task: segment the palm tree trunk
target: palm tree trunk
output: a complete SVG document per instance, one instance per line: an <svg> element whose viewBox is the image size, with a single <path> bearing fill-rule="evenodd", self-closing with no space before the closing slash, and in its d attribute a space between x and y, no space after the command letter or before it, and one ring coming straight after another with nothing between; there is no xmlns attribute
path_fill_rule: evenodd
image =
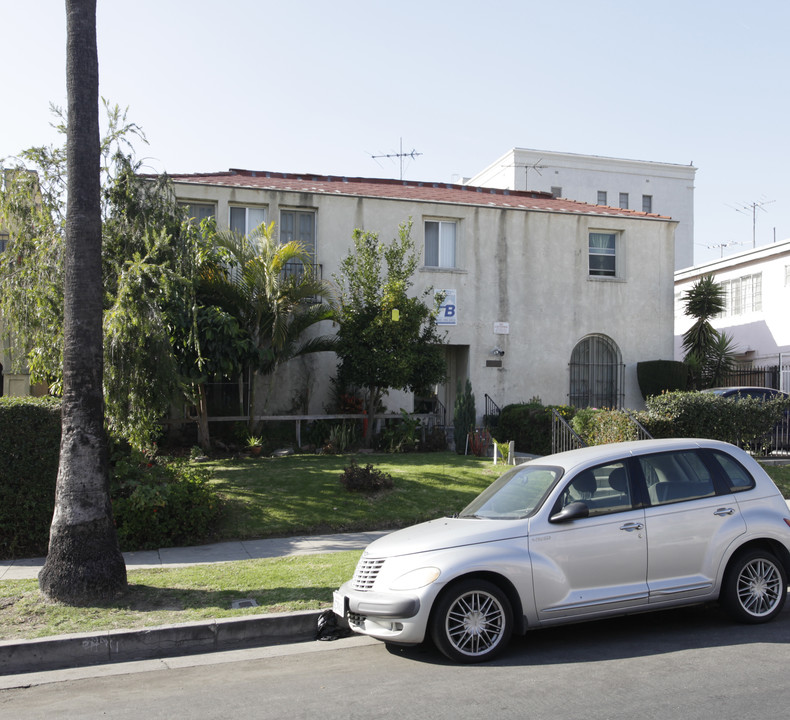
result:
<svg viewBox="0 0 790 720"><path fill-rule="evenodd" d="M67 20L67 76L68 106L67 153L68 191L66 219L62 433L54 512L47 560L39 575L40 590L49 599L76 604L112 597L126 589L126 567L117 542L109 494L109 469L103 405L102 298L99 122L98 117L98 65L96 35L96 0L66 0Z"/></svg>

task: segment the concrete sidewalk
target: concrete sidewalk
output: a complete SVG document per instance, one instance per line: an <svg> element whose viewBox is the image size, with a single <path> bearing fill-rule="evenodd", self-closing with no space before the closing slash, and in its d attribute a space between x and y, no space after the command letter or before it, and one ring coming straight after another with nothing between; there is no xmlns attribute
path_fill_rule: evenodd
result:
<svg viewBox="0 0 790 720"><path fill-rule="evenodd" d="M132 630L110 630L17 641L0 641L0 676L5 676L65 668L203 653L262 645L271 645L314 640L320 611L302 611L290 613L273 613ZM165 549L124 554L128 570L161 567L180 567L261 558L337 552L360 549L390 531L367 532L218 543L204 546ZM0 580L35 578L44 563L44 557L26 560L0 561ZM0 684L10 687L7 681Z"/></svg>
<svg viewBox="0 0 790 720"><path fill-rule="evenodd" d="M262 558L280 557L295 555L339 552L347 550L362 549L374 540L391 531L373 531L367 532L312 536L304 536L218 543L202 546L175 548L164 548L157 550L124 553L127 570L148 569L159 567L173 568L194 565ZM36 578L46 559L42 558L11 560L0 560L0 580L6 580Z"/></svg>

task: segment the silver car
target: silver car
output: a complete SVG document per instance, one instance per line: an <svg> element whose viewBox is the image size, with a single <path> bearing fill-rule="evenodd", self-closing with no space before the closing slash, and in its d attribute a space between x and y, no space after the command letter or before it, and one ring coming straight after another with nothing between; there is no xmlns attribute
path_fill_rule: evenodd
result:
<svg viewBox="0 0 790 720"><path fill-rule="evenodd" d="M490 660L505 647L512 634L546 626L719 600L737 621L759 623L774 619L784 606L790 561L790 510L778 489L752 456L731 445L710 440L675 439L609 444L539 458L507 471L458 515L396 531L371 543L362 555L352 579L334 592L334 611L356 631L393 644L419 644L429 636L446 656L461 663Z"/></svg>

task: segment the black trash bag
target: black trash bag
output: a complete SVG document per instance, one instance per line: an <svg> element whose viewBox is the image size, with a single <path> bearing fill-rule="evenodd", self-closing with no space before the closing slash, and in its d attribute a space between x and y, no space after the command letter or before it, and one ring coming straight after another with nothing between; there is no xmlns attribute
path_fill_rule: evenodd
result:
<svg viewBox="0 0 790 720"><path fill-rule="evenodd" d="M345 627L338 622L338 617L331 609L327 609L320 614L317 621L317 628L315 638L316 640L329 641L347 637L353 634L349 627Z"/></svg>

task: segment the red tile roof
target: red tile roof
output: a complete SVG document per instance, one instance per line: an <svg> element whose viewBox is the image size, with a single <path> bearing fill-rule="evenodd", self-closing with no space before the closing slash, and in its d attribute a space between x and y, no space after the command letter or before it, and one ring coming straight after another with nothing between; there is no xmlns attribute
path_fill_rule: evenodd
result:
<svg viewBox="0 0 790 720"><path fill-rule="evenodd" d="M177 183L261 189L280 191L315 193L321 194L396 199L545 211L663 219L669 219L664 216L552 197L549 193L533 191L518 191L477 187L447 183L314 175L231 169L226 172L170 175L171 179Z"/></svg>

